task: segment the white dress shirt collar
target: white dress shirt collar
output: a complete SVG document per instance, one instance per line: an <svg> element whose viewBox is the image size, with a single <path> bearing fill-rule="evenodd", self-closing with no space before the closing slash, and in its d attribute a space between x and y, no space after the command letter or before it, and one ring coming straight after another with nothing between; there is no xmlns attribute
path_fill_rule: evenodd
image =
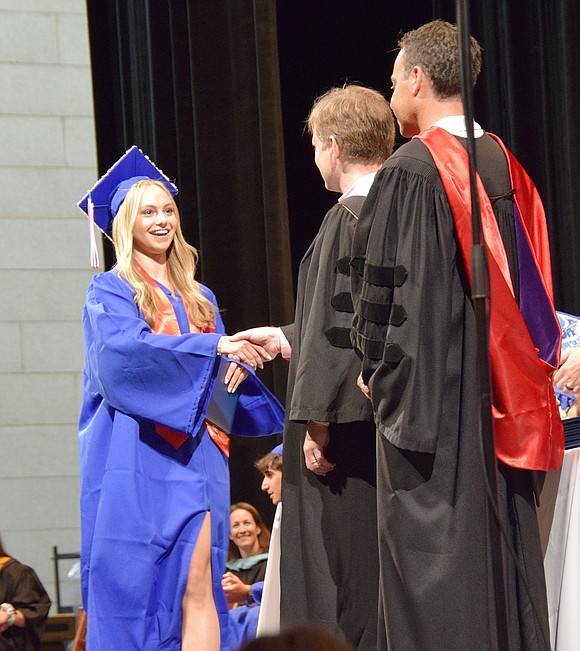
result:
<svg viewBox="0 0 580 651"><path fill-rule="evenodd" d="M453 135L464 138L468 137L465 124L465 116L461 115L456 116L447 116L437 121L433 126L437 126L447 131ZM474 137L478 138L484 135L484 131L479 124L474 121Z"/></svg>
<svg viewBox="0 0 580 651"><path fill-rule="evenodd" d="M362 176L353 183L348 190L339 197L338 201L339 203L351 196L367 196L377 172L373 172Z"/></svg>

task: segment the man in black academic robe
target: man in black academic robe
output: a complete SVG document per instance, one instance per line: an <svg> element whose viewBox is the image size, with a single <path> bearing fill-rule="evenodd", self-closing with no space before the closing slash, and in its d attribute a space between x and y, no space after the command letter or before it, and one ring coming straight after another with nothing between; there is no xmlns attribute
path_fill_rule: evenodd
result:
<svg viewBox="0 0 580 651"><path fill-rule="evenodd" d="M370 403L355 385L361 366L349 340L353 313L350 289L350 257L353 234L361 208L376 171L391 152L394 141L394 121L387 102L378 92L355 85L332 89L315 102L308 120L316 164L329 191L342 193L336 205L330 209L300 265L294 323L282 329L286 336L281 347L277 328L259 328L239 334L267 346L274 354L291 346L284 440L283 508L281 534L281 625L288 626L303 623L317 624L347 639L358 651L375 651L378 602L378 560L376 518L375 458L376 436Z"/></svg>
<svg viewBox="0 0 580 651"><path fill-rule="evenodd" d="M460 95L456 27L437 20L403 37L391 79L393 88L391 104L403 137L418 136L398 149L377 175L362 212L353 244L352 274L355 317L352 339L363 361L361 382L371 399L378 429L377 468L380 571L380 607L378 648L393 651L498 651L534 651L550 647L541 549L535 507L538 473L559 464L562 451L560 432L551 412L554 399L549 377L557 358L558 332L554 325L545 223L539 200L521 201L536 192L520 166L496 140L475 125L482 210L486 217L486 239L492 273L490 346L498 465L498 507L507 545L514 550L519 565L506 552L505 606L494 601L489 506L480 442L476 322L470 294L471 271L465 229L469 189L465 145L466 125ZM544 361L540 361L518 305L532 297L547 309L534 315L549 342ZM502 406L527 400L530 391L537 399L531 412L516 415ZM479 46L472 40L474 73L476 77L481 63ZM528 365L535 372L540 363L540 381L525 376ZM507 394L500 384L506 376L509 380ZM506 628L498 624L505 612ZM531 263L523 269L523 256Z"/></svg>

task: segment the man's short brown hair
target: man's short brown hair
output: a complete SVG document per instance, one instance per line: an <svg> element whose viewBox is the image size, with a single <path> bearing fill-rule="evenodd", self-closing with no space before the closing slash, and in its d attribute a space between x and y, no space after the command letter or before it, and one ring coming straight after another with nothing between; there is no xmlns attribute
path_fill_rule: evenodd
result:
<svg viewBox="0 0 580 651"><path fill-rule="evenodd" d="M265 455L259 459L254 462L254 467L264 476L268 470L282 470L283 456L275 453L270 452Z"/></svg>
<svg viewBox="0 0 580 651"><path fill-rule="evenodd" d="M327 142L332 135L340 142L346 157L364 163L381 163L390 156L394 148L395 132L395 122L388 101L378 91L353 84L332 88L314 102L307 119L307 129L311 136L315 134L323 142Z"/></svg>
<svg viewBox="0 0 580 651"><path fill-rule="evenodd" d="M403 50L404 76L407 78L412 68L416 66L421 68L429 78L437 97L441 99L461 97L461 77L459 65L459 53L458 30L457 26L441 20L435 20L405 34L400 38L398 45ZM472 77L473 85L477 81L482 65L481 49L475 37L470 37L472 65Z"/></svg>

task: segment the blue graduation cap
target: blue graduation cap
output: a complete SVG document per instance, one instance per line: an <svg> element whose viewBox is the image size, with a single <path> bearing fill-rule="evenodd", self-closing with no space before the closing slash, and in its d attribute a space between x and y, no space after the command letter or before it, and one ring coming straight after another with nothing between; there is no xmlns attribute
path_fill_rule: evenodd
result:
<svg viewBox="0 0 580 651"><path fill-rule="evenodd" d="M140 180L149 179L162 182L173 196L177 194L178 190L171 180L134 144L96 183L77 204L90 217L94 218L94 222L106 235L110 236L112 231L112 223L115 216L130 187Z"/></svg>
<svg viewBox="0 0 580 651"><path fill-rule="evenodd" d="M282 457L283 453L283 445L282 443L278 445L271 450L271 453L281 455Z"/></svg>

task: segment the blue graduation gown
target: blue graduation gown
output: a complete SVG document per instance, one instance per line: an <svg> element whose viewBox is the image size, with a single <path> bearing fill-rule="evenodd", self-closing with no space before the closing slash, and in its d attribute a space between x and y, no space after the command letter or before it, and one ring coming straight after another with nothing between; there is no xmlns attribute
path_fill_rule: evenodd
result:
<svg viewBox="0 0 580 651"><path fill-rule="evenodd" d="M154 334L133 302L134 288L112 271L95 276L88 288L83 316L85 355L82 408L79 426L81 481L81 582L84 606L88 613L87 651L137 651L179 650L181 646L181 605L191 558L205 513L211 511L213 586L220 623L223 651L235 645L228 627L227 605L221 586L228 542L230 494L228 460L210 437L203 421L218 366L217 343L225 327L216 309L216 333L187 333L185 310L180 300L172 301L183 335ZM283 429L283 411L281 405L253 373L243 382L232 433L247 436L271 435ZM156 423L190 435L177 451L154 430ZM204 294L216 305L214 293L202 286Z"/></svg>

